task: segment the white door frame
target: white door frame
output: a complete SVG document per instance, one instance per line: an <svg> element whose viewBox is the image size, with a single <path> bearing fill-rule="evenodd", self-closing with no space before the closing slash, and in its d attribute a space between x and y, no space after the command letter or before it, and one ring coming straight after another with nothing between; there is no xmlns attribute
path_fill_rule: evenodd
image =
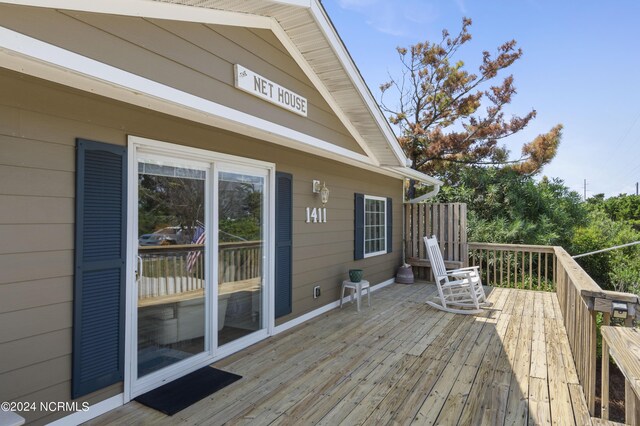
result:
<svg viewBox="0 0 640 426"><path fill-rule="evenodd" d="M139 395L178 378L240 350L273 334L275 329L274 300L275 252L273 248L275 239L275 165L271 163L194 148L128 135L128 175L127 266L125 321L125 374L124 397L125 403ZM206 321L205 327L206 341L205 351L138 380L137 376L137 295L135 276L137 264L138 229L138 165L139 151L143 151L145 157L160 156L167 158L176 157L176 163L209 165L205 190L209 194L215 194L207 198L206 217L212 238L206 238L205 247L208 262L205 262L208 291L205 291ZM216 313L218 291L217 286L218 269L217 254L218 241L217 204L218 172L221 166L225 171L254 173L265 177L264 236L265 240L263 256L263 300L262 305L265 328L218 348L217 343L217 317Z"/></svg>

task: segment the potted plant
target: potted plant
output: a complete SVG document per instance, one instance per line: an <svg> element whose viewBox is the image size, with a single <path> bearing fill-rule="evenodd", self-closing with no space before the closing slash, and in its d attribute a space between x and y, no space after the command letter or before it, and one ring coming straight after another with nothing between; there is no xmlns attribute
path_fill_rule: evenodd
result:
<svg viewBox="0 0 640 426"><path fill-rule="evenodd" d="M349 272L349 277L351 282L357 283L361 281L363 276L363 270L361 269L350 269Z"/></svg>

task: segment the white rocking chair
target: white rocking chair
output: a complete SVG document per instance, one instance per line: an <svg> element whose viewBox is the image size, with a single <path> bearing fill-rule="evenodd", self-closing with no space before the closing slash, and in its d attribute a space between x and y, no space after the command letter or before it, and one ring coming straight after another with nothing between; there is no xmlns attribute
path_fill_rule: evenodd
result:
<svg viewBox="0 0 640 426"><path fill-rule="evenodd" d="M433 274L435 278L438 292L437 301L429 300L426 303L433 307L450 313L467 314L474 314L482 312L481 308L492 305L486 299L479 272L477 266L450 270L446 270L443 258L435 236L431 238L425 237L424 239Z"/></svg>

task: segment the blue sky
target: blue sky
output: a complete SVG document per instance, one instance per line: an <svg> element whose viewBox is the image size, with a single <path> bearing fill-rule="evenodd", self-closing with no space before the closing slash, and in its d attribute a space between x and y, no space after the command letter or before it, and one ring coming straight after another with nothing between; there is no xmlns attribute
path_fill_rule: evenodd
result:
<svg viewBox="0 0 640 426"><path fill-rule="evenodd" d="M395 47L407 47L420 41L439 39L442 29L447 28L453 34L457 34L463 15L473 19L471 30L473 38L460 53L460 58L475 72L483 50L495 51L496 46L515 38L525 55L506 72L513 74L518 92L508 112L523 115L535 108L539 114L527 129L506 141L506 146L518 155L521 145L560 122L565 125L558 156L543 170L542 175L562 178L568 187L583 194L583 180L587 178L587 197L600 192L610 196L625 192L635 194L635 183L640 180L640 26L640 2L636 0L599 1L495 0L475 1L463 0L322 0L324 6L375 97L379 98L379 85L400 70Z"/></svg>

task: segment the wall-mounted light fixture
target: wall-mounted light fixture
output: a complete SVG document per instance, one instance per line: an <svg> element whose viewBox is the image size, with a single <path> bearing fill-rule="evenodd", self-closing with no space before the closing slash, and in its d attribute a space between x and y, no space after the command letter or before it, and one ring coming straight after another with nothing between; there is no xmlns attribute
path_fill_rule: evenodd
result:
<svg viewBox="0 0 640 426"><path fill-rule="evenodd" d="M323 205L323 206L328 202L330 190L326 187L326 183L324 182L322 183L318 180L313 180L313 184L312 189L313 193L320 194L320 198Z"/></svg>
<svg viewBox="0 0 640 426"><path fill-rule="evenodd" d="M323 206L328 202L330 190L326 187L326 183L323 183L321 188L320 191L321 203L322 201Z"/></svg>

